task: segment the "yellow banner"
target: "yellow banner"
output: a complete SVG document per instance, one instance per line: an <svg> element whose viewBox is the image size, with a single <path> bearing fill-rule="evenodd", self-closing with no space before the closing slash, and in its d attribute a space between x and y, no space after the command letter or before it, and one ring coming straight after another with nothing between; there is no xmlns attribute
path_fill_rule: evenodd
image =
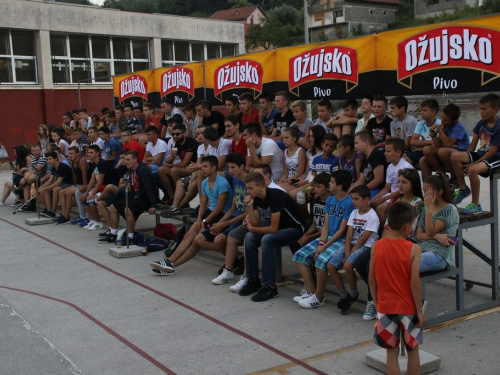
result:
<svg viewBox="0 0 500 375"><path fill-rule="evenodd" d="M249 91L254 90L254 98L258 97L263 90L263 84L275 81L275 50L259 52L249 55L211 60L205 61L205 80L207 89L212 89L215 97L222 102L222 94L226 91L234 89L245 89Z"/></svg>
<svg viewBox="0 0 500 375"><path fill-rule="evenodd" d="M146 102L148 98L148 93L155 91L154 78L153 70L146 70L113 77L113 82L114 96L117 98L119 103L124 103L125 100L132 97L137 98L143 98Z"/></svg>
<svg viewBox="0 0 500 375"><path fill-rule="evenodd" d="M184 93L188 94L188 101L191 101L195 95L195 89L199 88L203 88L203 63L191 63L186 65L157 69L154 70L155 91L160 93L160 100L171 94Z"/></svg>

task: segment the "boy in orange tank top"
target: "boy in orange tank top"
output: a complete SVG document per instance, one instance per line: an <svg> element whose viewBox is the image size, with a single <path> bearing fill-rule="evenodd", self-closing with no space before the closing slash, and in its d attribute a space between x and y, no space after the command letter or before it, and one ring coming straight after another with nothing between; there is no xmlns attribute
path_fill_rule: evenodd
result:
<svg viewBox="0 0 500 375"><path fill-rule="evenodd" d="M389 375L400 374L398 358L401 328L408 355L408 375L420 374L420 363L418 347L423 341L423 333L421 329L426 321L422 308L422 293L419 272L421 253L421 247L405 239L412 231L413 223L416 219L416 211L411 205L402 201L393 204L389 210L388 219L390 230L389 236L376 242L373 246L371 252L371 264L369 272L369 281L370 287L377 312L377 322L375 327L374 342L383 348L387 349L387 371Z"/></svg>

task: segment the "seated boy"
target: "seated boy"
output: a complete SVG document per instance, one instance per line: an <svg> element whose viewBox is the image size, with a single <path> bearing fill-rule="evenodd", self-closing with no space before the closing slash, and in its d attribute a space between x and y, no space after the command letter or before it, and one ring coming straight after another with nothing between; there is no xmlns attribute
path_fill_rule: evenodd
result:
<svg viewBox="0 0 500 375"><path fill-rule="evenodd" d="M451 162L451 154L460 151L466 151L470 144L469 135L464 125L458 121L460 114L460 108L454 104L449 104L442 109L441 118L441 125L433 124L429 130L433 144L423 148L424 157L419 160L423 181L432 174L432 170L444 172L441 162L445 164L451 174L450 184L453 192L457 187L458 183L455 176Z"/></svg>
<svg viewBox="0 0 500 375"><path fill-rule="evenodd" d="M309 131L313 125L313 122L309 119L306 118L306 105L304 101L298 100L291 103L291 108L295 121L289 126L293 127L294 126L298 128L300 134L299 145L306 150L308 150L312 147L309 141Z"/></svg>
<svg viewBox="0 0 500 375"><path fill-rule="evenodd" d="M412 116L407 114L408 104L408 100L403 96L396 96L391 99L389 103L390 110L393 120L390 125L391 133L391 138L399 138L405 140L405 151L409 151L411 146L411 140L415 130L417 124L417 120Z"/></svg>
<svg viewBox="0 0 500 375"><path fill-rule="evenodd" d="M393 204L390 208L388 218L391 231L388 237L375 242L371 252L371 266L369 272L369 282L377 312L377 320L374 337L374 342L383 348L387 349L387 374L400 374L398 358L401 329L403 330L405 345L408 352L408 374L420 374L420 363L418 347L423 341L423 333L422 328L425 323L425 318L422 307L422 294L419 271L421 252L421 247L405 239L413 229L412 224L417 216L413 207L405 202L400 201Z"/></svg>
<svg viewBox="0 0 500 375"><path fill-rule="evenodd" d="M200 249L200 246L195 243L194 238L201 232L220 220L228 211L231 207L233 194L231 187L226 179L217 174L218 159L214 156L211 155L202 157L202 172L204 179L201 186L201 195L200 206L196 222L192 225L173 255L163 260L150 263L153 273L160 276L174 274L174 264L177 267L185 263L194 257Z"/></svg>
<svg viewBox="0 0 500 375"><path fill-rule="evenodd" d="M452 166L460 188L454 193L454 200L457 205L472 193L472 202L464 208L459 211L466 214L473 214L483 212L479 202L480 184L479 176L488 177L494 169L500 167L500 121L497 113L500 107L500 97L492 93L482 97L479 102L480 114L482 119L478 122L473 131L474 135L471 143L466 152L459 152L451 155ZM467 187L464 178L465 174L469 176L471 188ZM474 151L479 140L479 147L475 153Z"/></svg>
<svg viewBox="0 0 500 375"><path fill-rule="evenodd" d="M403 140L399 138L391 138L386 142L385 151L386 160L389 164L386 173L386 182L384 187L371 201L372 206L376 208L379 219L381 224L385 223L388 207L388 201L401 195L399 188L398 171L405 169L414 169L412 165L402 158L404 151L405 144Z"/></svg>
<svg viewBox="0 0 500 375"><path fill-rule="evenodd" d="M422 102L420 106L421 111L420 112L422 120L418 122L416 126L410 142L411 144L412 150L406 152L405 157L406 161L413 165L418 165L420 159L424 156L423 149L426 146L433 145L432 139L429 132L430 127L434 125L440 125L441 123L440 119L436 118L436 115L439 110L439 103L434 99L427 99Z"/></svg>
<svg viewBox="0 0 500 375"><path fill-rule="evenodd" d="M293 299L299 303L301 307L308 308L316 308L324 305L325 299L324 293L327 280L327 265L330 258L335 252L343 250L347 228L347 223L351 213L354 208L351 197L347 192L351 184L351 175L348 171L342 170L332 172L330 186L330 192L334 195L326 200L325 207L325 217L320 237L306 245L294 254L293 260L296 264L306 285L307 293ZM314 263L317 276L317 287L315 284L311 267Z"/></svg>
<svg viewBox="0 0 500 375"><path fill-rule="evenodd" d="M382 150L384 149L386 140L391 139L391 134L390 125L393 119L386 115L388 107L388 99L382 96L378 96L373 98L373 113L376 117L371 119L367 122L366 130L373 132L375 147Z"/></svg>
<svg viewBox="0 0 500 375"><path fill-rule="evenodd" d="M345 242L345 254L339 248L329 260L327 267L329 274L338 290L341 298L337 305L342 315L346 314L351 305L358 299L359 295L357 291L357 277L353 265L356 259L365 252L370 251L372 245L378 239L379 219L376 213L370 206L370 189L363 185L360 185L351 190L352 203L355 208L350 214ZM344 267L348 280L350 291L347 292L342 278L338 271Z"/></svg>
<svg viewBox="0 0 500 375"><path fill-rule="evenodd" d="M344 113L339 115L337 115L326 124L327 127L331 127L334 134L339 138L343 135L347 134L352 135L353 129L356 125L358 120L357 116L358 106L358 102L353 99L344 101L343 107Z"/></svg>

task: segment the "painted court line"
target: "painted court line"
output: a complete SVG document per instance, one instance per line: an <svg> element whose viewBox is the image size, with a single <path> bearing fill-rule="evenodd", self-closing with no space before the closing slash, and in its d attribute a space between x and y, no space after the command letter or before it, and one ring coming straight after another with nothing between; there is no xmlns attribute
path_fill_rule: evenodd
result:
<svg viewBox="0 0 500 375"><path fill-rule="evenodd" d="M149 286L120 273L100 263L77 252L55 242L45 237L4 219L0 217L0 220L21 230L31 234L75 255L93 264L130 282L160 296L196 314L236 334L261 346L286 359L316 374L327 375L326 373L310 365L305 362L290 355L254 337L217 319L197 309L159 291L154 289Z"/></svg>
<svg viewBox="0 0 500 375"><path fill-rule="evenodd" d="M171 370L139 348L97 319L78 306L70 302L53 297L34 292L11 287L0 285L0 288L32 295L51 300L67 305L74 309L96 324L117 339L137 353L160 369L164 372L170 375L175 375L176 373Z"/></svg>

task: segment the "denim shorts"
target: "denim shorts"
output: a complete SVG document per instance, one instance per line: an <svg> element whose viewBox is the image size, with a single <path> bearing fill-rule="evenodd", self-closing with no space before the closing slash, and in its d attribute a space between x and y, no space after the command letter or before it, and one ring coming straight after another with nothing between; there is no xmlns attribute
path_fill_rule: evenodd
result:
<svg viewBox="0 0 500 375"><path fill-rule="evenodd" d="M362 246L362 247L358 249L353 253L350 254L346 261L351 263L352 265L357 260L360 255L364 254L364 252L372 250L371 249L371 248L367 246Z"/></svg>

